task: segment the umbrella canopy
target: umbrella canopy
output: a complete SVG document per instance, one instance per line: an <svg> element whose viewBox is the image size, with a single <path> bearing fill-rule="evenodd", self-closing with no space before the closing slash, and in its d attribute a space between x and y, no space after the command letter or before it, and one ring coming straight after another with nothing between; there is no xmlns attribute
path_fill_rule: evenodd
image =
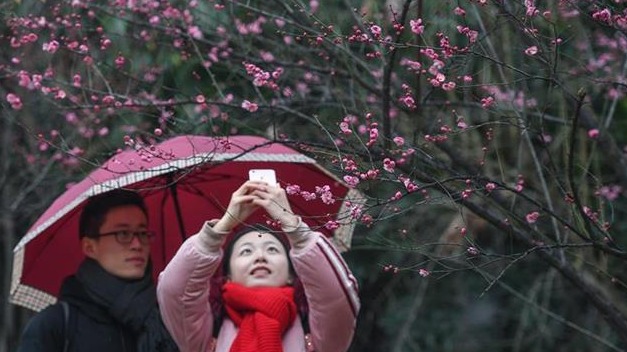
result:
<svg viewBox="0 0 627 352"><path fill-rule="evenodd" d="M109 159L84 179L59 196L32 226L14 249L14 255L10 302L38 311L55 302L63 279L75 272L84 257L79 245L78 224L81 210L88 198L118 188L138 190L145 200L148 210L149 226L157 235L151 250L154 277L162 270L185 239L199 230L205 220L221 217L229 202L232 192L248 179L248 170L258 168L276 170L277 181L284 187L290 186L288 192L293 210L311 226L333 240L340 251L349 249L354 225L350 209L364 200L359 192L349 187L310 158L282 144L255 136L208 137L204 136L179 136L155 145L139 147L118 153ZM266 215L259 210L250 221L264 221Z"/></svg>

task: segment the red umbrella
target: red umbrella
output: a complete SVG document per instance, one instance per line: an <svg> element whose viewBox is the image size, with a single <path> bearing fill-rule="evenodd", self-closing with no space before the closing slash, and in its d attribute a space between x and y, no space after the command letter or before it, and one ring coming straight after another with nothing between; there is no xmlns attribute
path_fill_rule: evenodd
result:
<svg viewBox="0 0 627 352"><path fill-rule="evenodd" d="M232 192L248 178L248 169L275 169L278 182L287 189L293 209L311 226L333 239L339 250L349 249L354 223L351 213L363 198L359 192L349 187L310 158L282 144L254 136L209 137L202 136L179 136L152 146L148 145L117 153L89 175L57 198L28 231L15 248L10 296L10 302L38 311L55 302L63 279L75 272L83 258L78 239L78 221L81 209L88 198L116 188L137 189L145 199L149 213L150 228L158 233L152 248L153 275L157 275L171 258L185 238L199 230L204 220L221 217L228 203ZM264 215L260 210L251 221L264 221Z"/></svg>

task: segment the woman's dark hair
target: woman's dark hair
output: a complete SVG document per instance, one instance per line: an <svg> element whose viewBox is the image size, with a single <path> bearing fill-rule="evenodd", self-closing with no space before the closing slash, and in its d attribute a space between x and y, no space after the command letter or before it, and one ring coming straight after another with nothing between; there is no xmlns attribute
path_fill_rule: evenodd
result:
<svg viewBox="0 0 627 352"><path fill-rule="evenodd" d="M100 229L105 220L107 213L112 209L117 207L130 205L139 207L147 217L147 209L143 199L137 192L131 190L119 189L115 189L92 197L88 200L82 211L79 222L79 238L88 237L97 237Z"/></svg>
<svg viewBox="0 0 627 352"><path fill-rule="evenodd" d="M292 287L294 288L294 299L298 309L304 329L308 332L308 307L303 285L297 276L292 264L289 252L291 247L287 237L282 231L273 230L261 223L246 225L242 227L228 236L223 247L223 255L222 262L218 269L211 279L210 302L215 319L213 335L217 337L223 320L226 314L222 302L221 287L227 282L230 271L229 263L234 247L236 241L243 236L251 232L267 233L277 238L284 248L288 259L289 271L293 279Z"/></svg>

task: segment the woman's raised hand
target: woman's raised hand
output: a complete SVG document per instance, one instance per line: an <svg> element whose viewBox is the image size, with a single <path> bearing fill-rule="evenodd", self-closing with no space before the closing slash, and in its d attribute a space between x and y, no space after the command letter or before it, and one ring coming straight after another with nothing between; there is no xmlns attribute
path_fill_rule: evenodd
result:
<svg viewBox="0 0 627 352"><path fill-rule="evenodd" d="M247 181L238 188L232 195L228 206L222 218L214 225L214 229L219 232L229 232L240 223L243 222L260 207L264 208L269 215L275 220L279 221L282 227L287 230L298 227L299 217L293 213L291 206L287 198L286 191L279 186L271 186L264 182L254 181Z"/></svg>
<svg viewBox="0 0 627 352"><path fill-rule="evenodd" d="M236 226L247 219L253 212L259 208L259 205L254 202L259 197L253 194L263 183L248 181L241 185L232 195L228 206L223 216L214 226L214 230L221 232L229 232Z"/></svg>

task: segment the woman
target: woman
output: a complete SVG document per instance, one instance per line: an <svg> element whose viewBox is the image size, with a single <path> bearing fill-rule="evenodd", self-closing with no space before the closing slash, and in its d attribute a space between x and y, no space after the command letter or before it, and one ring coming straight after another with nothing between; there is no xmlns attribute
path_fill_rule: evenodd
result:
<svg viewBox="0 0 627 352"><path fill-rule="evenodd" d="M294 352L306 351L329 352L347 351L352 338L359 306L356 281L343 260L325 236L312 230L292 211L284 189L249 180L233 193L225 214L219 219L206 222L200 232L187 240L160 275L157 294L163 320L182 351L225 351ZM290 251L273 232L261 229L241 231L223 248L229 234L259 208L263 208L269 216L279 223L291 246ZM223 262L228 281L221 287L212 286L212 278ZM220 296L226 313L223 318L211 310L210 295ZM298 286L293 286L296 281L303 285L307 309L299 306Z"/></svg>

